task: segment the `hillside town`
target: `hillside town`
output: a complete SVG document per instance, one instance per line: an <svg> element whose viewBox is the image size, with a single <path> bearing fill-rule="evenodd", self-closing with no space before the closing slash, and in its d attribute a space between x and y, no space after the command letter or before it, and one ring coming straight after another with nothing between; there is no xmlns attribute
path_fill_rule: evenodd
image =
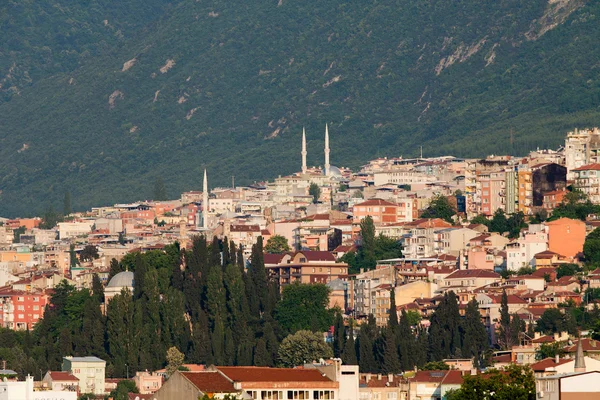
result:
<svg viewBox="0 0 600 400"><path fill-rule="evenodd" d="M319 285L327 287L327 309L340 310L343 338L337 339L338 328L324 332L323 341L341 349L332 356L288 366L179 363L181 370L135 368L125 359L119 373L103 359L94 355L60 354L61 370L39 370L36 376L22 376L19 365L5 364L0 374L7 378L0 385L0 399L77 398L83 394L113 397L120 380L133 379L138 393L128 393L129 399L176 399L221 398L295 400L377 400L450 399L463 383L493 368L528 366L534 375L536 399L593 399L600 391L600 232L600 152L600 128L568 131L563 148L534 150L525 156L491 155L483 159L460 159L455 157L377 158L356 171L330 164L336 150L329 147L329 128L325 128L324 165L308 167L306 135L299 145L299 172L250 185L210 188L210 170L198 171L202 178L176 199L164 199L164 183L157 182L155 199L72 212L70 194L65 195L64 213L51 210L35 218L0 218L0 327L29 335L53 308L52 300L61 284L96 293L95 285L102 284L101 313L107 315L114 298L141 290L135 274L121 261L147 254L169 253L174 245L182 251L196 251L199 236L208 242L225 244L218 260L230 258L229 243L238 255L234 263L249 271L259 254L268 278L285 297L286 287L298 284ZM475 304L486 333L488 353L472 356L458 352L435 361L443 365L424 369L415 361L395 370L369 371L356 356L353 364L343 363L342 348L357 338L363 325L383 330L410 318L409 333L430 332L439 318L435 313L448 302L455 302L461 318L468 318Z"/></svg>

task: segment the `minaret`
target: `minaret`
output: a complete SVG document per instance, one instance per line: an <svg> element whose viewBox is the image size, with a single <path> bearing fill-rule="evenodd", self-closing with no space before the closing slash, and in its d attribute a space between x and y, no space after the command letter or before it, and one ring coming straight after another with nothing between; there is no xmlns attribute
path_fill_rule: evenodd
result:
<svg viewBox="0 0 600 400"><path fill-rule="evenodd" d="M205 168L204 171L203 193L203 205L202 203L203 208L202 219L203 221L202 228L206 230L208 227L208 221L207 215L209 207L208 206L208 194L207 173Z"/></svg>
<svg viewBox="0 0 600 400"><path fill-rule="evenodd" d="M326 123L325 140L325 151L324 149L325 157L325 176L329 176L330 169L329 154L330 154L329 141L328 126Z"/></svg>
<svg viewBox="0 0 600 400"><path fill-rule="evenodd" d="M582 347L582 339L580 334L579 336L576 352L574 368L574 372L586 372L586 368L584 355Z"/></svg>
<svg viewBox="0 0 600 400"><path fill-rule="evenodd" d="M306 139L305 130L303 127L302 146L302 153L301 151L302 159L302 174L306 174L307 172L307 161L306 156L307 158Z"/></svg>

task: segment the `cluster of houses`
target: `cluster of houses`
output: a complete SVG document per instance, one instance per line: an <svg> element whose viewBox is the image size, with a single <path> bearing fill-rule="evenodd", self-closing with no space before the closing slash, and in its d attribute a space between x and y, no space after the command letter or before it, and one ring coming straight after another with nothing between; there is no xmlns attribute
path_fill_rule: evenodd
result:
<svg viewBox="0 0 600 400"><path fill-rule="evenodd" d="M302 168L298 173L242 187L208 189L207 171L204 171L203 190L182 193L179 199L168 201L147 201L95 208L71 214L54 227L42 230L42 218L0 218L0 326L17 330L31 329L42 316L53 287L64 279L79 288L89 287L96 273L107 286L107 297L132 284L132 277L119 274L119 281L107 282L110 261L132 252L159 250L176 241L185 249L198 234L234 241L249 258L251 246L262 236L265 245L272 236L286 238L291 250L280 254L265 254L265 265L271 276L282 286L295 282L327 284L330 288L330 305L339 307L360 323L371 313L379 325L385 325L390 311L390 292L394 290L398 314L403 310L419 313L423 326L446 291L456 292L462 311L468 302L476 298L492 344L496 343L502 293L507 292L509 312L518 315L528 324L535 324L545 310L570 302L581 305L586 288L600 288L600 269L581 277L557 276L557 267L579 262L587 234L600 225L600 220L583 221L565 218L530 225L515 238L489 231L486 225L467 222L479 214L491 218L498 209L509 215L520 211L527 216L550 213L564 201L569 185L582 191L595 205L600 203L600 129L569 131L563 148L556 150L535 150L525 157L491 156L484 159L460 159L453 157L417 158L382 158L370 161L357 172L331 165L327 129L324 167L306 167L306 140L302 144ZM309 367L297 373L326 377L333 383L311 383L315 390L289 386L278 391L251 381L251 377L265 375L252 369L215 368L208 371L179 373L163 388L171 393L221 393L213 387L202 386L208 375L223 377L217 387L261 399L347 398L335 387L337 373L349 379L350 372L333 362L335 373L318 373ZM410 382L389 376L355 375L361 399L387 400L443 397L446 389L461 383L459 370L432 373L418 372ZM361 244L360 225L367 216L373 220L376 232L402 243L402 257L378 261L376 269L351 273L349 265L340 260L346 253L357 251ZM547 337L527 337L508 354L498 355L498 361L533 364L532 356ZM437 218L419 218L435 196L446 196L459 215L450 222ZM82 259L75 265L71 259L92 245L98 252L97 257ZM545 361L552 372L561 372L572 361ZM52 373L57 380L78 376L68 369ZM594 354L596 342L582 338L586 354ZM415 391L419 388L435 388L436 395L421 397ZM54 387L51 373L44 378L49 389ZM150 373L151 382L162 381Z"/></svg>

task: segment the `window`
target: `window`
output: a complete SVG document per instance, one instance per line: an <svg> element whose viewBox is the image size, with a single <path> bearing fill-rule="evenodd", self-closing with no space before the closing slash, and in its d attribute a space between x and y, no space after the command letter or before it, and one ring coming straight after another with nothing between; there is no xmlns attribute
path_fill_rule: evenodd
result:
<svg viewBox="0 0 600 400"><path fill-rule="evenodd" d="M391 400L392 399L397 399L397 392L388 392L387 394L387 398Z"/></svg>
<svg viewBox="0 0 600 400"><path fill-rule="evenodd" d="M24 305L18 305L17 308L18 311L24 311L25 307L24 309Z"/></svg>
<svg viewBox="0 0 600 400"><path fill-rule="evenodd" d="M34 312L35 311L39 310L39 306L38 305L34 305L33 308Z"/></svg>

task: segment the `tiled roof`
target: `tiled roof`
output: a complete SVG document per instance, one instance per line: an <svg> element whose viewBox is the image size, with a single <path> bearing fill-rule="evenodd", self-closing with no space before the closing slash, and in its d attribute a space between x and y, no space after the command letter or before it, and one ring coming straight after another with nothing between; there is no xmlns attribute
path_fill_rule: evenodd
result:
<svg viewBox="0 0 600 400"><path fill-rule="evenodd" d="M234 382L330 382L332 381L315 369L300 369L280 368L258 367L217 367L217 369Z"/></svg>
<svg viewBox="0 0 600 400"><path fill-rule="evenodd" d="M54 381L79 381L79 379L70 373L69 372L53 371L49 371L49 374L53 382Z"/></svg>
<svg viewBox="0 0 600 400"><path fill-rule="evenodd" d="M596 163L593 164L585 165L578 168L573 169L572 171L577 171L596 170L600 170L600 164Z"/></svg>
<svg viewBox="0 0 600 400"><path fill-rule="evenodd" d="M336 259L334 255L330 252L326 251L300 251L296 253L296 254L300 253L304 255L307 261L336 261Z"/></svg>
<svg viewBox="0 0 600 400"><path fill-rule="evenodd" d="M358 204L354 205L354 207L361 206L397 206L397 204L380 199L371 199Z"/></svg>
<svg viewBox="0 0 600 400"><path fill-rule="evenodd" d="M397 387L401 386L403 382L402 377L398 376L393 376L391 381L388 381L388 375L374 375L369 373L370 377L367 382L367 374L361 374L359 382L359 387L378 388L393 387Z"/></svg>
<svg viewBox="0 0 600 400"><path fill-rule="evenodd" d="M264 253L264 263L269 265L273 264L279 264L282 260L285 255L285 253L281 254L276 254Z"/></svg>
<svg viewBox="0 0 600 400"><path fill-rule="evenodd" d="M547 370L545 369L551 368L568 363L574 361L574 359L559 359L559 360L558 364L554 358L546 358L536 363L532 364L531 365L532 370L536 372L543 372Z"/></svg>
<svg viewBox="0 0 600 400"><path fill-rule="evenodd" d="M597 341L589 338L580 339L582 340L582 348L584 352L600 352L600 341ZM575 341L573 345L569 347L568 347L564 350L569 353L573 353L576 352L577 346L578 341Z"/></svg>
<svg viewBox="0 0 600 400"><path fill-rule="evenodd" d="M439 384L454 384L459 385L463 383L462 372L457 370L441 370L439 371L418 371L413 378L409 379L416 382L441 383Z"/></svg>
<svg viewBox="0 0 600 400"><path fill-rule="evenodd" d="M444 279L453 279L474 278L501 278L500 275L492 271L485 270L481 270L477 269L478 270L458 270L449 275Z"/></svg>
<svg viewBox="0 0 600 400"><path fill-rule="evenodd" d="M201 391L205 393L230 393L237 392L232 382L231 382L217 371L203 371L199 372L181 372L182 375Z"/></svg>

